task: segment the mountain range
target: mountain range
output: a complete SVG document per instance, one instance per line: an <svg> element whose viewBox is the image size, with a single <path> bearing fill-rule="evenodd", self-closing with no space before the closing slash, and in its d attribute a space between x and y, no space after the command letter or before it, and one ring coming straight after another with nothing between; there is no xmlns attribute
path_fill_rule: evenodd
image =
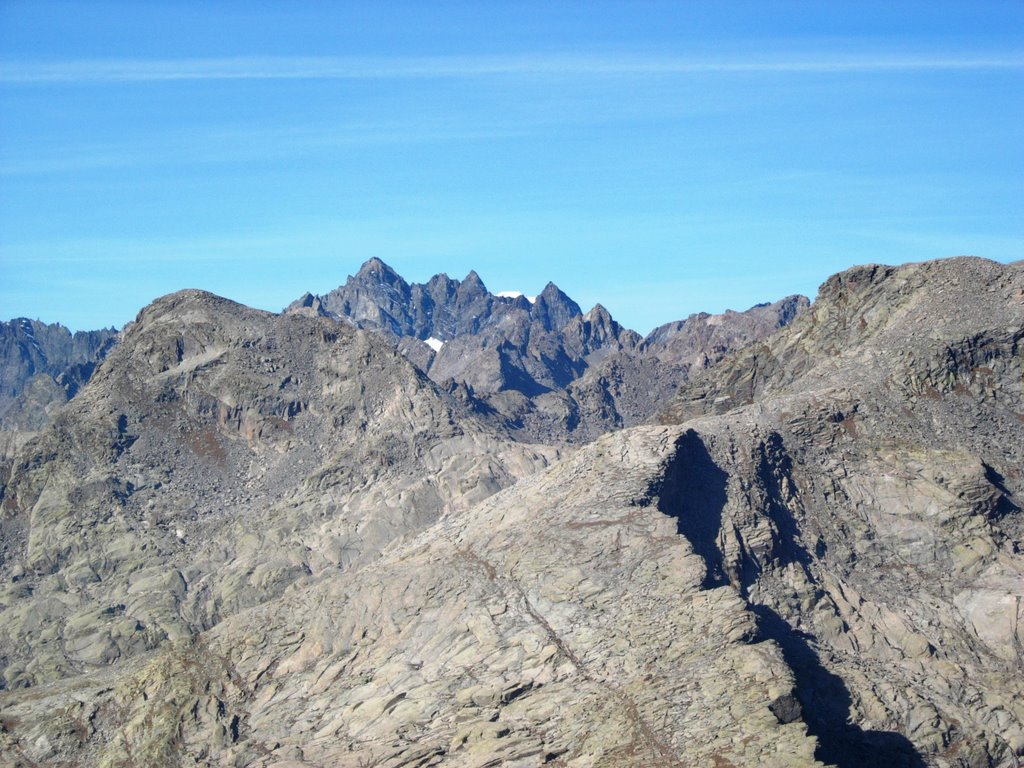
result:
<svg viewBox="0 0 1024 768"><path fill-rule="evenodd" d="M705 368L736 347L762 337L793 320L810 302L803 296L793 296L746 311L713 316L703 313L657 328L645 338L617 323L600 303L584 314L576 303L551 282L535 297L489 292L475 271L460 282L440 273L424 284L408 283L379 259L371 259L343 285L320 297L307 293L286 309L326 315L378 333L394 341L409 360L435 382L467 399L478 412L492 416L522 436L541 441L588 441L610 429L636 425L650 418L693 369Z"/></svg>
<svg viewBox="0 0 1024 768"><path fill-rule="evenodd" d="M81 342L75 360L46 351L47 369L11 321L2 352L7 441L0 478L0 759L9 765L456 766L1015 766L1024 755L1024 267L965 257L909 265L856 267L826 280L813 303L796 296L739 313L693 315L640 338L598 306L585 313L552 283L535 298L491 294L477 275L410 285L379 260L370 260L341 287L319 297L309 293L275 315L197 290L159 298L118 334ZM42 375L62 389L65 403L30 395ZM95 367L70 387L55 369L72 364Z"/></svg>

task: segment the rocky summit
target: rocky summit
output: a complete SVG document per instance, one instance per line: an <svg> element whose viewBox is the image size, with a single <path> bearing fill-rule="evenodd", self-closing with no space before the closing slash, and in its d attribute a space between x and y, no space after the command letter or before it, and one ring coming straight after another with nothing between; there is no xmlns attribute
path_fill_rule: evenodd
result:
<svg viewBox="0 0 1024 768"><path fill-rule="evenodd" d="M695 315L639 338L598 306L585 313L552 284L534 300L489 294L478 276L410 285L376 259L335 292L305 296L282 314L263 313L196 290L171 294L142 310L81 389L16 447L0 478L0 763L15 766L634 766L1018 766L1024 748L1024 267L959 257L921 264L857 267L826 280L813 304L798 296L725 316Z"/></svg>

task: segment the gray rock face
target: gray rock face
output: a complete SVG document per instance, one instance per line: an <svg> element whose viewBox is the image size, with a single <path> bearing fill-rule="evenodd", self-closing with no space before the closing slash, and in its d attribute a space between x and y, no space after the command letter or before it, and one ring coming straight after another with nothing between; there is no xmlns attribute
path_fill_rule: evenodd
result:
<svg viewBox="0 0 1024 768"><path fill-rule="evenodd" d="M1024 490L1024 356L1024 270L977 259L956 259L899 267L861 267L829 279L812 308L781 333L741 351L688 382L662 418L690 424L700 475L680 477L680 529L704 558L708 571L706 586L730 585L759 617L763 634L779 643L797 679L796 694L822 759L840 764L863 765L887 753L892 764L1013 765L1024 751L1024 692L1021 609L1024 593L1021 497Z"/></svg>
<svg viewBox="0 0 1024 768"><path fill-rule="evenodd" d="M483 417L465 384L440 389L383 337L321 315L312 303L277 317L193 291L164 298L145 310L85 388L21 451L3 489L0 641L7 690L0 692L0 762L13 765L512 766L1015 766L1024 754L1022 487L1024 480L1024 269L960 259L900 267L861 267L829 279L813 306L780 331L693 375L656 424L613 432L570 452L515 443ZM587 339L609 321L595 309ZM593 365L614 372L620 350Z"/></svg>
<svg viewBox="0 0 1024 768"><path fill-rule="evenodd" d="M791 321L809 304L804 297L790 297L777 303L717 316L704 314L658 328L646 339L618 324L601 304L584 314L575 302L550 282L534 300L490 294L475 271L461 282L439 274L425 284L409 284L379 259L371 259L342 286L320 298L307 293L286 311L326 314L395 339L403 354L432 379L450 389L463 388L467 402L473 402L479 415L509 428L522 440L546 442L578 442L591 440L607 430L642 423L663 406L692 369L706 367L739 346L765 336Z"/></svg>
<svg viewBox="0 0 1024 768"><path fill-rule="evenodd" d="M325 318L265 314L201 292L187 291L160 299L141 313L87 385L15 459L3 490L3 570L10 589L0 601L0 643L5 687L37 685L132 657L171 640L185 639L322 571L341 571L374 558L387 544L427 527L444 510L466 507L548 461L557 451L514 444L477 421L458 401L442 392L378 338Z"/></svg>
<svg viewBox="0 0 1024 768"><path fill-rule="evenodd" d="M119 678L96 672L79 681L73 698L59 686L6 695L11 739L37 760L68 750L103 766L128 753L173 764L297 765L542 764L634 766L700 764L813 765L814 742L788 702L795 683L776 642L759 639L756 619L731 587L703 590L704 562L658 506L671 504L657 494L684 431L674 427L647 427L603 438L578 454L464 512L446 515L427 531L360 569L308 579L281 597L221 622L196 641L166 645L146 663L126 666ZM60 717L44 726L37 718L43 708L89 723L85 733L71 731L59 747Z"/></svg>

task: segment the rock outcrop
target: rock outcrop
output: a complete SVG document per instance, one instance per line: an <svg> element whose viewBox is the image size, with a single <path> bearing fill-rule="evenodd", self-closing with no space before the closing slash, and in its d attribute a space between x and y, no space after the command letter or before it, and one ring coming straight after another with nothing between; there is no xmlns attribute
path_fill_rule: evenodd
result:
<svg viewBox="0 0 1024 768"><path fill-rule="evenodd" d="M1024 752L1024 623L1024 564L1021 501L1024 489L1024 269L966 258L896 267L862 266L828 279L810 311L780 333L743 350L687 382L662 420L689 423L704 471L681 485L685 521L686 499L712 495L705 512L679 527L708 563L707 587L731 585L759 617L763 633L781 645L797 679L797 696L811 731L821 741L820 758L842 765L868 765L888 754L886 764L961 766L1014 764Z"/></svg>
<svg viewBox="0 0 1024 768"><path fill-rule="evenodd" d="M62 747L101 765L116 765L123 754L154 755L167 765L199 763L263 766L364 765L578 765L583 766L814 765L814 746L792 695L796 682L777 643L758 637L757 619L733 588L703 589L705 563L660 507L671 507L663 481L686 431L673 427L646 427L601 438L571 458L498 494L465 513L446 515L428 531L349 576L314 579L285 596L225 621L192 643L171 645L115 681L99 673L79 682L74 695L56 687L8 695L9 736L36 760L48 754L35 746L44 735L56 752L55 732L66 733ZM58 723L42 724L40 711L59 711ZM88 724L78 733L70 724L77 721Z"/></svg>

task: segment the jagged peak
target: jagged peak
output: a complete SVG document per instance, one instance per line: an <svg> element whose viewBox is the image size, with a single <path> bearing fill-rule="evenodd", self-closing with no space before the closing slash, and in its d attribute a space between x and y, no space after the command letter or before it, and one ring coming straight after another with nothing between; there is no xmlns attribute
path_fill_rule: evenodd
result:
<svg viewBox="0 0 1024 768"><path fill-rule="evenodd" d="M322 297L306 292L303 296L293 302L285 308L284 313L286 314L311 311L316 314L328 314L324 307Z"/></svg>
<svg viewBox="0 0 1024 768"><path fill-rule="evenodd" d="M540 322L549 330L558 330L565 326L571 319L582 314L581 307L552 282L548 282L544 289L537 297L531 308L531 314L534 319Z"/></svg>
<svg viewBox="0 0 1024 768"><path fill-rule="evenodd" d="M372 280L389 284L407 285L406 281L392 268L382 260L376 257L372 257L363 264L352 280L361 281Z"/></svg>
<svg viewBox="0 0 1024 768"><path fill-rule="evenodd" d="M442 272L434 275L429 279L425 285L429 286L435 284L441 283L446 284L450 284L456 281L449 277L448 273Z"/></svg>
<svg viewBox="0 0 1024 768"><path fill-rule="evenodd" d="M536 298L536 303L545 303L551 305L561 305L566 307L574 314L582 314L582 311L576 302L563 291L553 282L549 281L541 292Z"/></svg>
<svg viewBox="0 0 1024 768"><path fill-rule="evenodd" d="M362 264L357 274L380 272L386 272L395 273L395 271L379 257L371 257Z"/></svg>
<svg viewBox="0 0 1024 768"><path fill-rule="evenodd" d="M598 324L608 326L614 326L619 324L614 319L609 311L601 304L597 302L582 318L592 324Z"/></svg>
<svg viewBox="0 0 1024 768"><path fill-rule="evenodd" d="M547 299L554 297L562 297L569 298L553 281L549 281L539 295Z"/></svg>

